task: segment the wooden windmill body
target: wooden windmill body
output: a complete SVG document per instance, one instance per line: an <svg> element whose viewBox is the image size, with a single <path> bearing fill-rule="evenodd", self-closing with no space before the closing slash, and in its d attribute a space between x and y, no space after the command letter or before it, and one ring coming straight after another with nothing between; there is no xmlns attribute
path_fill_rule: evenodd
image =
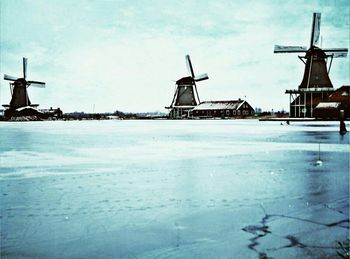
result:
<svg viewBox="0 0 350 259"><path fill-rule="evenodd" d="M36 104L32 104L29 98L27 88L30 86L38 87L42 88L45 87L45 83L38 81L27 80L27 58L23 58L23 77L19 78L11 76L4 74L4 80L10 81L11 99L10 104L2 105L6 108L5 113L6 117L18 116L27 115L37 115L38 113L35 109L40 105Z"/></svg>
<svg viewBox="0 0 350 259"><path fill-rule="evenodd" d="M314 13L313 17L310 46L309 48L296 46L285 46L275 45L274 53L306 53L302 56L298 56L305 66L303 78L298 88L293 90L286 90L286 94L289 94L290 98L290 117L299 118L314 117L313 111L318 104L322 101L327 100L328 96L334 91L333 85L330 79L329 74L333 59L333 58L346 57L348 49L342 48L323 49L316 46L319 44L321 13Z"/></svg>
<svg viewBox="0 0 350 259"><path fill-rule="evenodd" d="M189 55L186 55L186 61L187 67L189 71L190 76L184 77L176 81L175 91L174 96L172 102L170 106L164 108L170 109L169 116L172 119L176 119L187 118L190 110L197 106L200 102L200 101L197 89L196 82L206 80L208 79L208 75L204 74L197 76L195 76L192 64Z"/></svg>

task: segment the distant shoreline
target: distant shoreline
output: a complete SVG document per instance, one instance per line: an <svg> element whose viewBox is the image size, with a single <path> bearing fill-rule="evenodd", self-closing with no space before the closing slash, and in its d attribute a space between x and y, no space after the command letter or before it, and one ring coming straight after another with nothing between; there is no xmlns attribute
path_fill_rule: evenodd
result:
<svg viewBox="0 0 350 259"><path fill-rule="evenodd" d="M175 119L171 119L166 116L152 116L154 117L138 116L127 117L109 116L80 117L74 116L65 116L65 114L62 118L58 118L52 117L45 119L39 118L35 116L25 116L8 119L4 117L0 117L0 122L19 122L42 121L96 121L119 120L170 120L174 121L185 120L195 121L204 120L258 120L262 122L266 121L277 122L306 122L329 121L339 121L339 119L330 119L308 118L295 118L276 116L255 116L231 118L222 118L218 117L204 118L197 118ZM350 119L346 119L345 121L350 121Z"/></svg>

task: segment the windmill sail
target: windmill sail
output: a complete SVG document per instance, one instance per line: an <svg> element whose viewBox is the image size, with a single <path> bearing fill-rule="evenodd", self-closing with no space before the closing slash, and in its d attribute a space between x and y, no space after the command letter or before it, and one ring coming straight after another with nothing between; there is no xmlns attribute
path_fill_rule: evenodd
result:
<svg viewBox="0 0 350 259"><path fill-rule="evenodd" d="M188 55L186 55L186 64L191 77L193 78L195 77L194 72L190 58L190 56Z"/></svg>
<svg viewBox="0 0 350 259"><path fill-rule="evenodd" d="M323 49L324 51L327 55L331 55L334 58L343 58L347 57L347 55L348 49L346 48L333 48L331 49Z"/></svg>
<svg viewBox="0 0 350 259"><path fill-rule="evenodd" d="M45 88L45 82L33 81L28 81L28 84L31 86L42 88Z"/></svg>
<svg viewBox="0 0 350 259"><path fill-rule="evenodd" d="M311 40L310 47L315 46L319 44L320 34L320 27L321 17L321 13L314 13L313 16L313 22L311 36Z"/></svg>
<svg viewBox="0 0 350 259"><path fill-rule="evenodd" d="M206 73L195 77L194 80L198 82L199 81L201 81L209 79L208 74Z"/></svg>
<svg viewBox="0 0 350 259"><path fill-rule="evenodd" d="M27 71L27 58L23 57L23 78L26 79Z"/></svg>
<svg viewBox="0 0 350 259"><path fill-rule="evenodd" d="M11 75L4 74L4 80L14 81L18 79L17 77L9 76Z"/></svg>
<svg viewBox="0 0 350 259"><path fill-rule="evenodd" d="M307 51L307 47L299 46L287 46L275 45L274 48L274 53L286 53L301 52L305 52Z"/></svg>

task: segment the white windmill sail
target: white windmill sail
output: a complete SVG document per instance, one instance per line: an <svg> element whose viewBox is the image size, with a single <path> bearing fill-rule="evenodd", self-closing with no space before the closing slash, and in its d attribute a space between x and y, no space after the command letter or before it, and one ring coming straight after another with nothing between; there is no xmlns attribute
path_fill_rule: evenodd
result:
<svg viewBox="0 0 350 259"><path fill-rule="evenodd" d="M307 51L307 47L301 46L287 46L275 45L274 48L274 53L286 53L301 52L305 52Z"/></svg>
<svg viewBox="0 0 350 259"><path fill-rule="evenodd" d="M4 75L4 80L13 81L15 81L19 78L5 74Z"/></svg>
<svg viewBox="0 0 350 259"><path fill-rule="evenodd" d="M327 55L331 55L334 58L346 58L347 56L348 49L346 48L334 48L330 49L323 49L324 51Z"/></svg>
<svg viewBox="0 0 350 259"><path fill-rule="evenodd" d="M313 23L311 35L311 40L310 47L315 46L319 44L320 36L320 27L321 17L321 13L314 13L313 16Z"/></svg>

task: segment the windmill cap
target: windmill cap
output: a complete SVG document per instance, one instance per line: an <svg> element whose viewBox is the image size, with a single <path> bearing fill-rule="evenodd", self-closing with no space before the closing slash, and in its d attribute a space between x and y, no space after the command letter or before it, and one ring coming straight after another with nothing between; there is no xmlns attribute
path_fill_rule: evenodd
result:
<svg viewBox="0 0 350 259"><path fill-rule="evenodd" d="M190 77L184 77L176 81L176 84L181 84L179 85L184 84L194 84L194 80L193 78L189 76Z"/></svg>
<svg viewBox="0 0 350 259"><path fill-rule="evenodd" d="M322 49L315 46L312 46L306 53L306 57L316 56L322 58L327 58L327 55L326 54Z"/></svg>

